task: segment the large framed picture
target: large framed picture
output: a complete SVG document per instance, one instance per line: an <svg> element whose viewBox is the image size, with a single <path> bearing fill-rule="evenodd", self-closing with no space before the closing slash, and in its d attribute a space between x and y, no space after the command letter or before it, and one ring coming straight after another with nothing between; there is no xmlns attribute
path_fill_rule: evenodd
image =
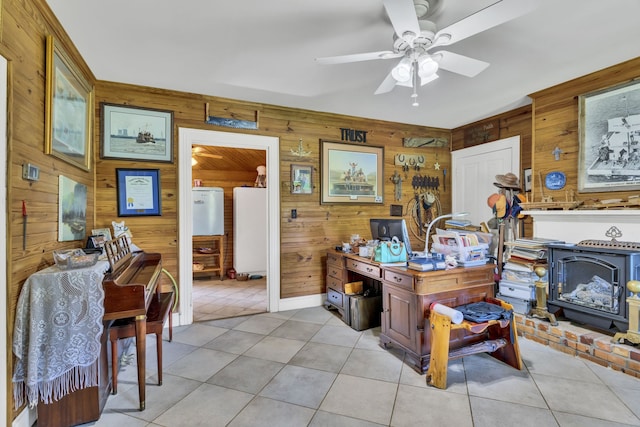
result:
<svg viewBox="0 0 640 427"><path fill-rule="evenodd" d="M157 216L161 215L161 206L159 173L159 169L130 169L116 168L117 182L117 192L118 216Z"/></svg>
<svg viewBox="0 0 640 427"><path fill-rule="evenodd" d="M77 69L64 50L58 44L52 36L46 36L46 95L45 118L45 153L61 159L86 171L90 171L91 161L91 141L93 117L93 90L89 83Z"/></svg>
<svg viewBox="0 0 640 427"><path fill-rule="evenodd" d="M312 183L312 171L313 167L309 164L291 164L291 194L312 194L313 190Z"/></svg>
<svg viewBox="0 0 640 427"><path fill-rule="evenodd" d="M383 204L383 181L384 147L379 147L332 142L328 141L321 141L321 204L346 203L357 204L368 203Z"/></svg>
<svg viewBox="0 0 640 427"><path fill-rule="evenodd" d="M127 159L173 163L173 111L158 110L138 107L101 103L101 158L110 159Z"/></svg>
<svg viewBox="0 0 640 427"><path fill-rule="evenodd" d="M580 154L578 176L578 191L584 192L624 191L640 189L640 80L627 83L584 95L579 96L579 121L580 141L579 148Z"/></svg>

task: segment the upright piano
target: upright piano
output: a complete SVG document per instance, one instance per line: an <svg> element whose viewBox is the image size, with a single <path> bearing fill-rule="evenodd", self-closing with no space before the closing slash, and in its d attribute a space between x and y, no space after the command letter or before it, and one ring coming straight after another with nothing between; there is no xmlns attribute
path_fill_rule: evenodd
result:
<svg viewBox="0 0 640 427"><path fill-rule="evenodd" d="M110 264L110 271L104 277L102 285L105 292L104 305L105 309L103 323L104 329L101 341L102 348L98 362L99 366L99 385L77 390L50 404L38 404L38 426L49 427L66 427L95 421L99 419L111 390L108 356L108 328L115 320L123 318L136 318L136 342L140 411L145 409L146 329L146 312L153 298L158 298L161 290L157 287L162 268L160 253L132 253L125 235L106 243L106 250Z"/></svg>
<svg viewBox="0 0 640 427"><path fill-rule="evenodd" d="M126 236L122 235L116 239L106 243L105 247L112 270L104 277L103 284L105 293L104 306L104 321L111 321L126 318L135 318L137 367L138 375L139 402L141 411L145 409L145 380L146 358L146 314L152 299L160 297L160 290L157 285L162 268L161 255L157 253L150 253L142 252L132 253ZM112 374L117 376L117 371Z"/></svg>

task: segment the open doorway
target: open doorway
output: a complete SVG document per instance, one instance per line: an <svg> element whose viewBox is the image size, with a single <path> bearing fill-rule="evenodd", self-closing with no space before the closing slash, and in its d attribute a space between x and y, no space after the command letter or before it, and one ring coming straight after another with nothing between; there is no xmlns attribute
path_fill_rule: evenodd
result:
<svg viewBox="0 0 640 427"><path fill-rule="evenodd" d="M279 189L279 139L274 137L184 128L179 128L179 230L179 276L180 299L179 312L175 320L180 325L193 323L193 284L192 267L193 263L192 242L192 182L191 147L195 145L225 147L264 150L266 155L267 183L274 183L266 187L267 195L267 271L265 276L268 297L267 304L267 311L278 311L280 288Z"/></svg>
<svg viewBox="0 0 640 427"><path fill-rule="evenodd" d="M263 313L267 311L267 282L266 278L267 264L267 219L265 215L267 208L267 190L264 186L264 180L258 180L258 172L264 170L266 163L266 150L213 146L193 145L192 149L193 207L193 321L198 322Z"/></svg>

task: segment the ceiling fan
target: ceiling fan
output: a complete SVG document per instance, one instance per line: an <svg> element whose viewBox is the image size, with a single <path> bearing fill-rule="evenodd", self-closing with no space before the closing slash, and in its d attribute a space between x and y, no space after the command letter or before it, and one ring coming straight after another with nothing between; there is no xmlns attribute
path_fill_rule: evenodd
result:
<svg viewBox="0 0 640 427"><path fill-rule="evenodd" d="M379 94L389 92L397 85L412 87L413 106L418 106L417 96L417 88L438 78L437 71L442 69L469 77L474 77L488 67L489 63L444 50L430 51L435 48L450 45L530 12L537 6L537 1L527 0L501 0L437 32L433 22L418 18L428 16L430 8L442 0L382 0L387 14L395 31L392 50L319 58L315 60L322 64L337 64L380 59L402 58L386 77L374 93Z"/></svg>
<svg viewBox="0 0 640 427"><path fill-rule="evenodd" d="M201 147L195 146L197 147L192 147L192 166L198 163L196 157L207 157L215 159L223 159L223 156L215 154L207 153L203 147Z"/></svg>

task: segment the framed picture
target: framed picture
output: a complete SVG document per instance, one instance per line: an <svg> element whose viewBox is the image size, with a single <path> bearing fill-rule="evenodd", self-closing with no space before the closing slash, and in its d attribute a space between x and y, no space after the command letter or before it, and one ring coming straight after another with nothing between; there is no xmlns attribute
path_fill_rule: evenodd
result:
<svg viewBox="0 0 640 427"><path fill-rule="evenodd" d="M302 164L291 164L291 194L312 194L312 165Z"/></svg>
<svg viewBox="0 0 640 427"><path fill-rule="evenodd" d="M67 55L55 41L52 35L46 37L46 94L45 117L45 153L61 159L86 171L90 170L91 162L91 141L93 117L93 90L89 83L76 68Z"/></svg>
<svg viewBox="0 0 640 427"><path fill-rule="evenodd" d="M59 200L58 204L59 208L58 227L58 241L72 241L85 239L86 233L87 186L62 175L59 175Z"/></svg>
<svg viewBox="0 0 640 427"><path fill-rule="evenodd" d="M161 201L160 194L159 169L128 169L116 168L117 180L117 192L118 216L148 216L161 215Z"/></svg>
<svg viewBox="0 0 640 427"><path fill-rule="evenodd" d="M127 159L173 163L173 111L156 110L147 108L101 103L101 158L108 159Z"/></svg>
<svg viewBox="0 0 640 427"><path fill-rule="evenodd" d="M635 81L579 96L579 146L578 191L585 192L623 191L640 189L640 81Z"/></svg>
<svg viewBox="0 0 640 427"><path fill-rule="evenodd" d="M368 203L383 204L383 178L384 148L364 145L358 145L325 141L321 141L321 203L325 204L342 203L353 203L357 204Z"/></svg>
<svg viewBox="0 0 640 427"><path fill-rule="evenodd" d="M111 230L108 228L101 228L97 229L92 229L92 235L97 236L104 236L106 242L107 241L112 240Z"/></svg>
<svg viewBox="0 0 640 427"><path fill-rule="evenodd" d="M525 193L526 192L531 192L532 190L533 184L532 173L532 169L530 168L526 168L528 169L524 169L524 180L523 185Z"/></svg>

